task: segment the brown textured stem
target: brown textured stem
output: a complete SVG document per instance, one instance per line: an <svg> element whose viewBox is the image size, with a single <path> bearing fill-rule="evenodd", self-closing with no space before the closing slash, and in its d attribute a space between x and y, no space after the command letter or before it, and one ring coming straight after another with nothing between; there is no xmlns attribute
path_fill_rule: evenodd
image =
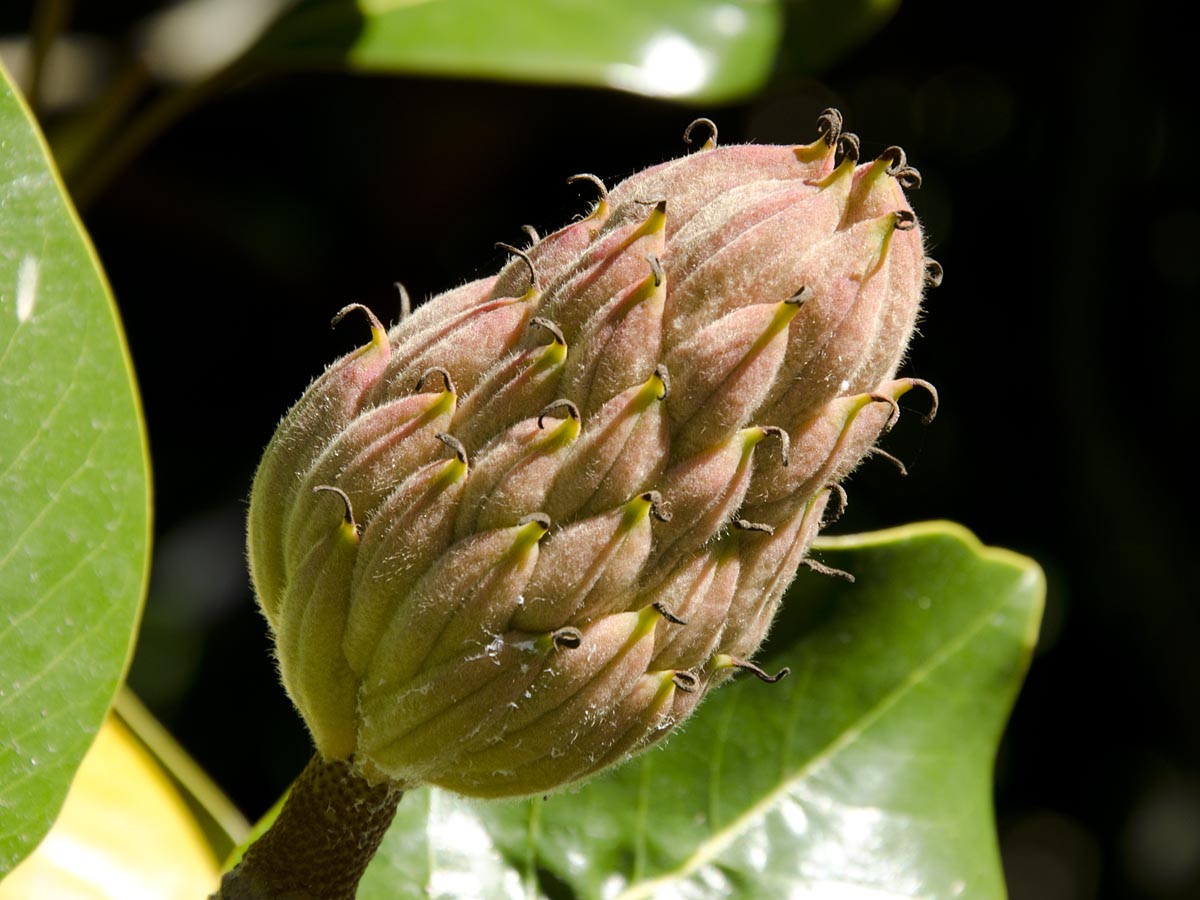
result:
<svg viewBox="0 0 1200 900"><path fill-rule="evenodd" d="M313 757L293 787L275 823L249 849L239 865L224 876L220 888L211 900L353 900L360 880L392 820L404 790L390 783L372 785L343 760L325 761L318 754Z"/></svg>

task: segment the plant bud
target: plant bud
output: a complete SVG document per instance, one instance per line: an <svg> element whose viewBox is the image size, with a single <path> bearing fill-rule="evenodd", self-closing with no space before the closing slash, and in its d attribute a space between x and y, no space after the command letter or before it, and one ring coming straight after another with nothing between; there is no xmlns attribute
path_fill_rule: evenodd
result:
<svg viewBox="0 0 1200 900"><path fill-rule="evenodd" d="M274 634L281 676L325 759L347 759L370 780L437 784L469 795L502 796L544 792L593 774L657 742L695 709L708 690L741 669L774 681L751 661L798 566L834 573L806 557L824 518L846 501L839 485L900 415L899 398L922 381L895 378L933 268L903 189L920 183L898 147L860 165L857 138L841 131L841 116L830 109L819 120L820 137L808 146L715 146L715 131L701 150L630 177L610 192L591 175L600 197L589 215L521 250L501 244L513 257L500 273L434 297L386 333L371 314L372 342L329 367L283 420L257 472L250 507L249 554L258 598Z"/></svg>

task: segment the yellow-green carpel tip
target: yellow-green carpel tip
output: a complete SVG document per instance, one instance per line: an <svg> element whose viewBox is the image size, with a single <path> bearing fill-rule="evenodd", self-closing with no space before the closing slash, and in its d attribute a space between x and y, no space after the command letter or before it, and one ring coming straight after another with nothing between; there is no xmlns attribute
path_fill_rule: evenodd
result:
<svg viewBox="0 0 1200 900"><path fill-rule="evenodd" d="M550 519L541 513L528 516L516 526L517 530L509 555L516 556L524 555L540 542L550 529Z"/></svg>

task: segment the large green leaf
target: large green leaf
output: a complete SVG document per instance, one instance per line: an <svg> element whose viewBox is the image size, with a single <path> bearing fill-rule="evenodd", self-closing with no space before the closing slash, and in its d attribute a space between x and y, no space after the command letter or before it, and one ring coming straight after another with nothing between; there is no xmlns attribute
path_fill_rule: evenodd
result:
<svg viewBox="0 0 1200 900"><path fill-rule="evenodd" d="M149 534L149 483L139 405L115 309L94 252L66 196L30 113L0 68L0 847L0 875L12 868L46 833L63 801L72 776L105 717L128 660L145 582Z"/></svg>
<svg viewBox="0 0 1200 900"><path fill-rule="evenodd" d="M427 788L410 793L360 889L360 900L408 897L455 898L731 898L1002 898L1004 894L993 824L990 777L997 744L1035 642L1045 586L1037 565L1005 551L984 548L963 529L939 522L825 543L822 558L857 575L855 585L805 572L789 593L789 610L771 645L772 662L793 667L792 677L774 687L748 679L719 690L667 746L575 791L530 801L479 803Z"/></svg>
<svg viewBox="0 0 1200 900"><path fill-rule="evenodd" d="M755 93L770 75L783 26L778 0L521 0L303 0L274 25L249 59L288 65L346 66L367 71L414 73L612 87L649 95L713 102L734 100Z"/></svg>

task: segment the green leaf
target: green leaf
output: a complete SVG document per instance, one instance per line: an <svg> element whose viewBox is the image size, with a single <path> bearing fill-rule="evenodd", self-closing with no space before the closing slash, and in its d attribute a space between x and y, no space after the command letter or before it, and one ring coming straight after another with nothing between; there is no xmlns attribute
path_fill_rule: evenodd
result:
<svg viewBox="0 0 1200 900"><path fill-rule="evenodd" d="M726 102L749 96L762 87L770 74L782 31L782 17L777 0L526 0L517 3L478 0L305 0L281 18L252 52L249 60L291 66L346 66L364 71L409 73L610 87L647 95L710 102Z"/></svg>
<svg viewBox="0 0 1200 900"><path fill-rule="evenodd" d="M1045 585L1040 569L1030 560L982 546L959 526L936 523L824 542L822 560L855 573L855 585L805 572L796 580L769 653L772 664L792 666L792 677L772 687L747 677L714 693L684 730L638 760L575 791L529 801L480 803L426 788L409 793L359 892L360 900L408 897L697 898L829 897L878 898L1004 898L991 805L992 766L1001 732L1028 663L1039 621Z"/></svg>
<svg viewBox="0 0 1200 900"><path fill-rule="evenodd" d="M149 481L139 406L129 362L112 300L94 253L64 191L28 109L0 67L0 723L0 875L11 869L43 837L59 810L72 777L101 724L127 665L145 584L149 536Z"/></svg>

